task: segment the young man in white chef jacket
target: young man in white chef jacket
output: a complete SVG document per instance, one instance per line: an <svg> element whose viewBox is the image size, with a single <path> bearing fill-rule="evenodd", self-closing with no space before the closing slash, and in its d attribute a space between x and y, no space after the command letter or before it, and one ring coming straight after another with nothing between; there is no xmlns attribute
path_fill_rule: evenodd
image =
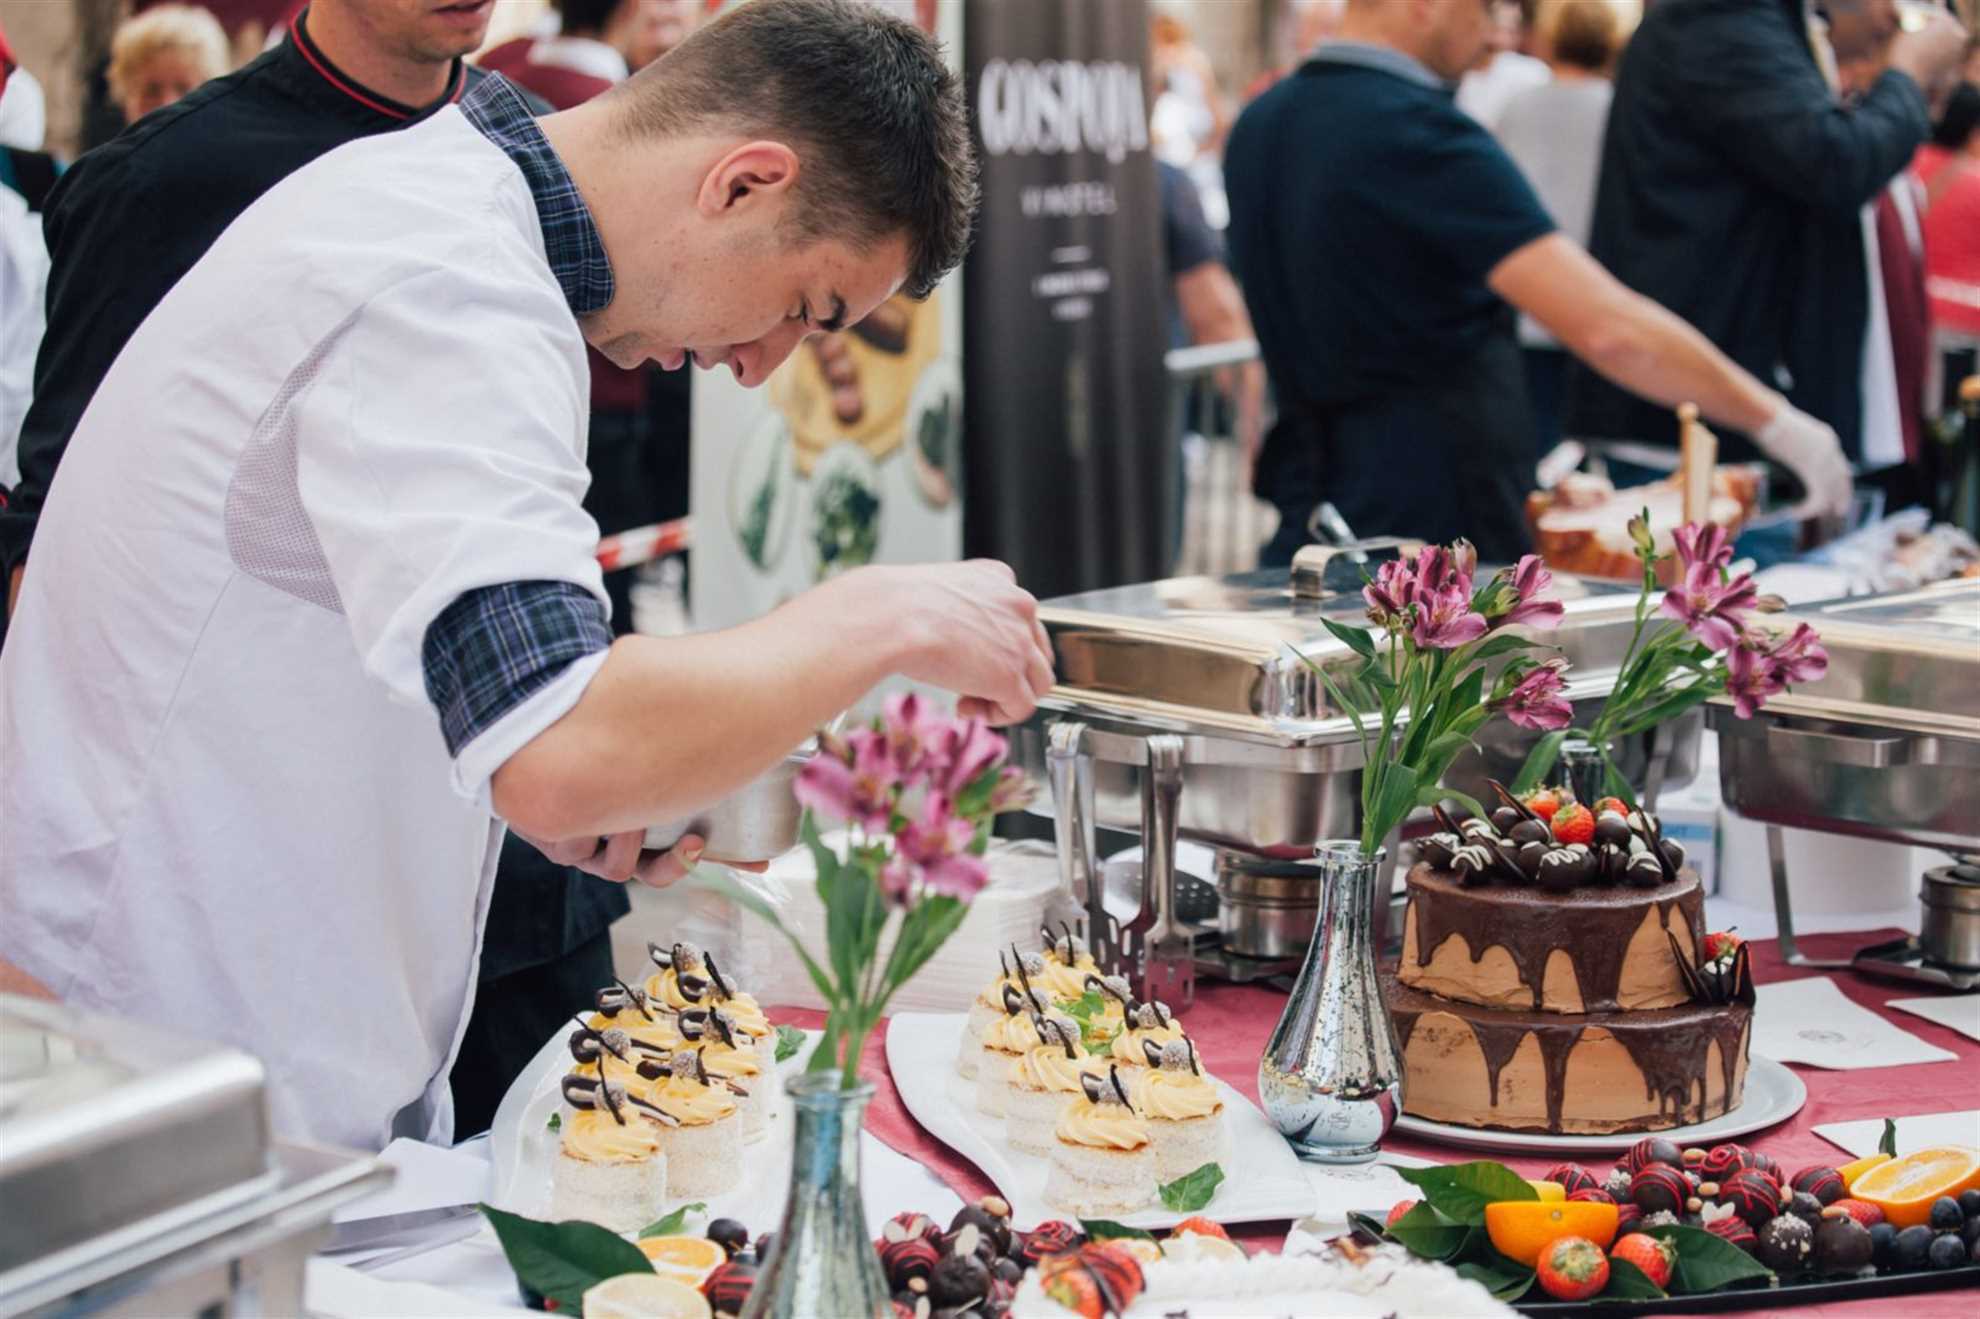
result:
<svg viewBox="0 0 1980 1319"><path fill-rule="evenodd" d="M500 78L419 126L337 149L276 186L237 220L137 331L89 405L53 486L0 675L0 982L240 1045L267 1062L278 1130L347 1146L449 1136L448 1069L469 1009L481 923L503 821L607 879L671 883L700 857L695 838L665 856L640 854L643 827L718 800L777 761L811 729L893 672L948 688L997 721L1022 719L1051 683L1050 651L1029 596L995 563L864 569L837 578L750 625L702 637L610 639L584 491L588 342L622 364L725 366L754 387L809 333L855 322L900 287L922 296L962 258L977 190L961 89L927 37L856 0L752 0L610 94L539 122Z"/></svg>

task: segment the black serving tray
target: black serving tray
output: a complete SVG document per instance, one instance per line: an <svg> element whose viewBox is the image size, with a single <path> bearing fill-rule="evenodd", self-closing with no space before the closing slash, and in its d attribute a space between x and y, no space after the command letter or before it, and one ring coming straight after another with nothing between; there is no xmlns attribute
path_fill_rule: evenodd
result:
<svg viewBox="0 0 1980 1319"><path fill-rule="evenodd" d="M1942 1290L1980 1288L1980 1264L1949 1269L1888 1273L1874 1277L1808 1281L1770 1286L1736 1285L1708 1293L1639 1300L1596 1300L1572 1302L1547 1299L1537 1286L1522 1299L1509 1304L1520 1313L1547 1319L1625 1319L1629 1316L1723 1313L1744 1310L1775 1311L1803 1305L1856 1301Z"/></svg>

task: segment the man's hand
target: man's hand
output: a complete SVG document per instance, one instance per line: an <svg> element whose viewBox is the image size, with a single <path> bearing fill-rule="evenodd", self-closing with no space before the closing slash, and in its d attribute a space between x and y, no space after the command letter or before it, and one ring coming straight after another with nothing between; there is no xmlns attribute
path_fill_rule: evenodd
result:
<svg viewBox="0 0 1980 1319"><path fill-rule="evenodd" d="M615 884L635 879L654 888L666 888L687 875L702 858L705 841L696 835L683 836L669 852L643 848L644 831L639 829L604 837L588 837L553 842L517 832L554 863L572 866Z"/></svg>
<svg viewBox="0 0 1980 1319"><path fill-rule="evenodd" d="M1001 562L978 560L961 563L861 570L869 575L862 587L879 592L872 615L877 621L896 618L914 640L899 669L907 677L958 693L958 711L1002 726L1023 721L1054 684L1051 643L1037 616L1037 600L1016 585L1014 571Z"/></svg>
<svg viewBox="0 0 1980 1319"><path fill-rule="evenodd" d="M6 617L11 618L16 607L23 580L25 564L21 564L14 567L11 572L6 604Z"/></svg>
<svg viewBox="0 0 1980 1319"><path fill-rule="evenodd" d="M1908 74L1928 93L1965 59L1968 37L1961 24L1948 13L1940 11L1928 15L1923 26L1917 30L1900 32L1892 41L1889 58L1889 67Z"/></svg>
<svg viewBox="0 0 1980 1319"><path fill-rule="evenodd" d="M1853 493L1853 477L1835 432L1828 425L1783 401L1773 419L1753 436L1755 444L1771 458L1789 469L1807 492L1799 511L1803 516L1842 516L1850 510Z"/></svg>

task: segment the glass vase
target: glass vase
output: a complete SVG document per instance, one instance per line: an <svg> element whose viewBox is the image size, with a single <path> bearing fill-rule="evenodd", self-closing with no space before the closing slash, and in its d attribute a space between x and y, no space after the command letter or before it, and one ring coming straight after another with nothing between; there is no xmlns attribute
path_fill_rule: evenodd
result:
<svg viewBox="0 0 1980 1319"><path fill-rule="evenodd" d="M788 1196L771 1253L751 1289L742 1319L799 1318L849 1319L892 1315L892 1303L865 1218L861 1187L860 1135L864 1113L876 1089L870 1084L842 1090L840 1074L836 1070L793 1077L785 1086L795 1117L793 1161Z"/></svg>
<svg viewBox="0 0 1980 1319"><path fill-rule="evenodd" d="M1577 801L1592 810L1596 802L1607 795L1607 756L1613 744L1594 742L1580 738L1570 738L1561 743L1560 764L1565 785L1572 791Z"/></svg>
<svg viewBox="0 0 1980 1319"><path fill-rule="evenodd" d="M1387 849L1365 854L1356 841L1323 844L1317 851L1322 866L1316 929L1289 1001L1259 1064L1259 1088L1264 1110L1302 1159L1348 1165L1374 1159L1401 1108L1403 1093L1402 1057L1378 979L1372 933L1378 881Z"/></svg>

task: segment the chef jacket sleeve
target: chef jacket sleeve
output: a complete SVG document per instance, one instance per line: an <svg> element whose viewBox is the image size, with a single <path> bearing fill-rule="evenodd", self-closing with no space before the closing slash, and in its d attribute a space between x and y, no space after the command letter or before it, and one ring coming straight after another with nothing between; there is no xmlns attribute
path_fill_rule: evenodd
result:
<svg viewBox="0 0 1980 1319"><path fill-rule="evenodd" d="M595 523L582 507L588 380L583 355L561 294L514 254L501 253L410 276L368 301L318 347L292 382L298 490L363 665L398 700L434 705L454 759L455 786L486 804L489 779L503 761L573 707L610 645Z"/></svg>
<svg viewBox="0 0 1980 1319"><path fill-rule="evenodd" d="M1870 200L1904 167L1931 130L1925 95L1907 74L1887 70L1856 105L1842 106L1812 58L1805 35L1756 6L1751 9L1700 10L1690 40L1666 48L1672 64L1664 81L1701 140L1715 143L1733 169L1797 201L1848 216Z"/></svg>

